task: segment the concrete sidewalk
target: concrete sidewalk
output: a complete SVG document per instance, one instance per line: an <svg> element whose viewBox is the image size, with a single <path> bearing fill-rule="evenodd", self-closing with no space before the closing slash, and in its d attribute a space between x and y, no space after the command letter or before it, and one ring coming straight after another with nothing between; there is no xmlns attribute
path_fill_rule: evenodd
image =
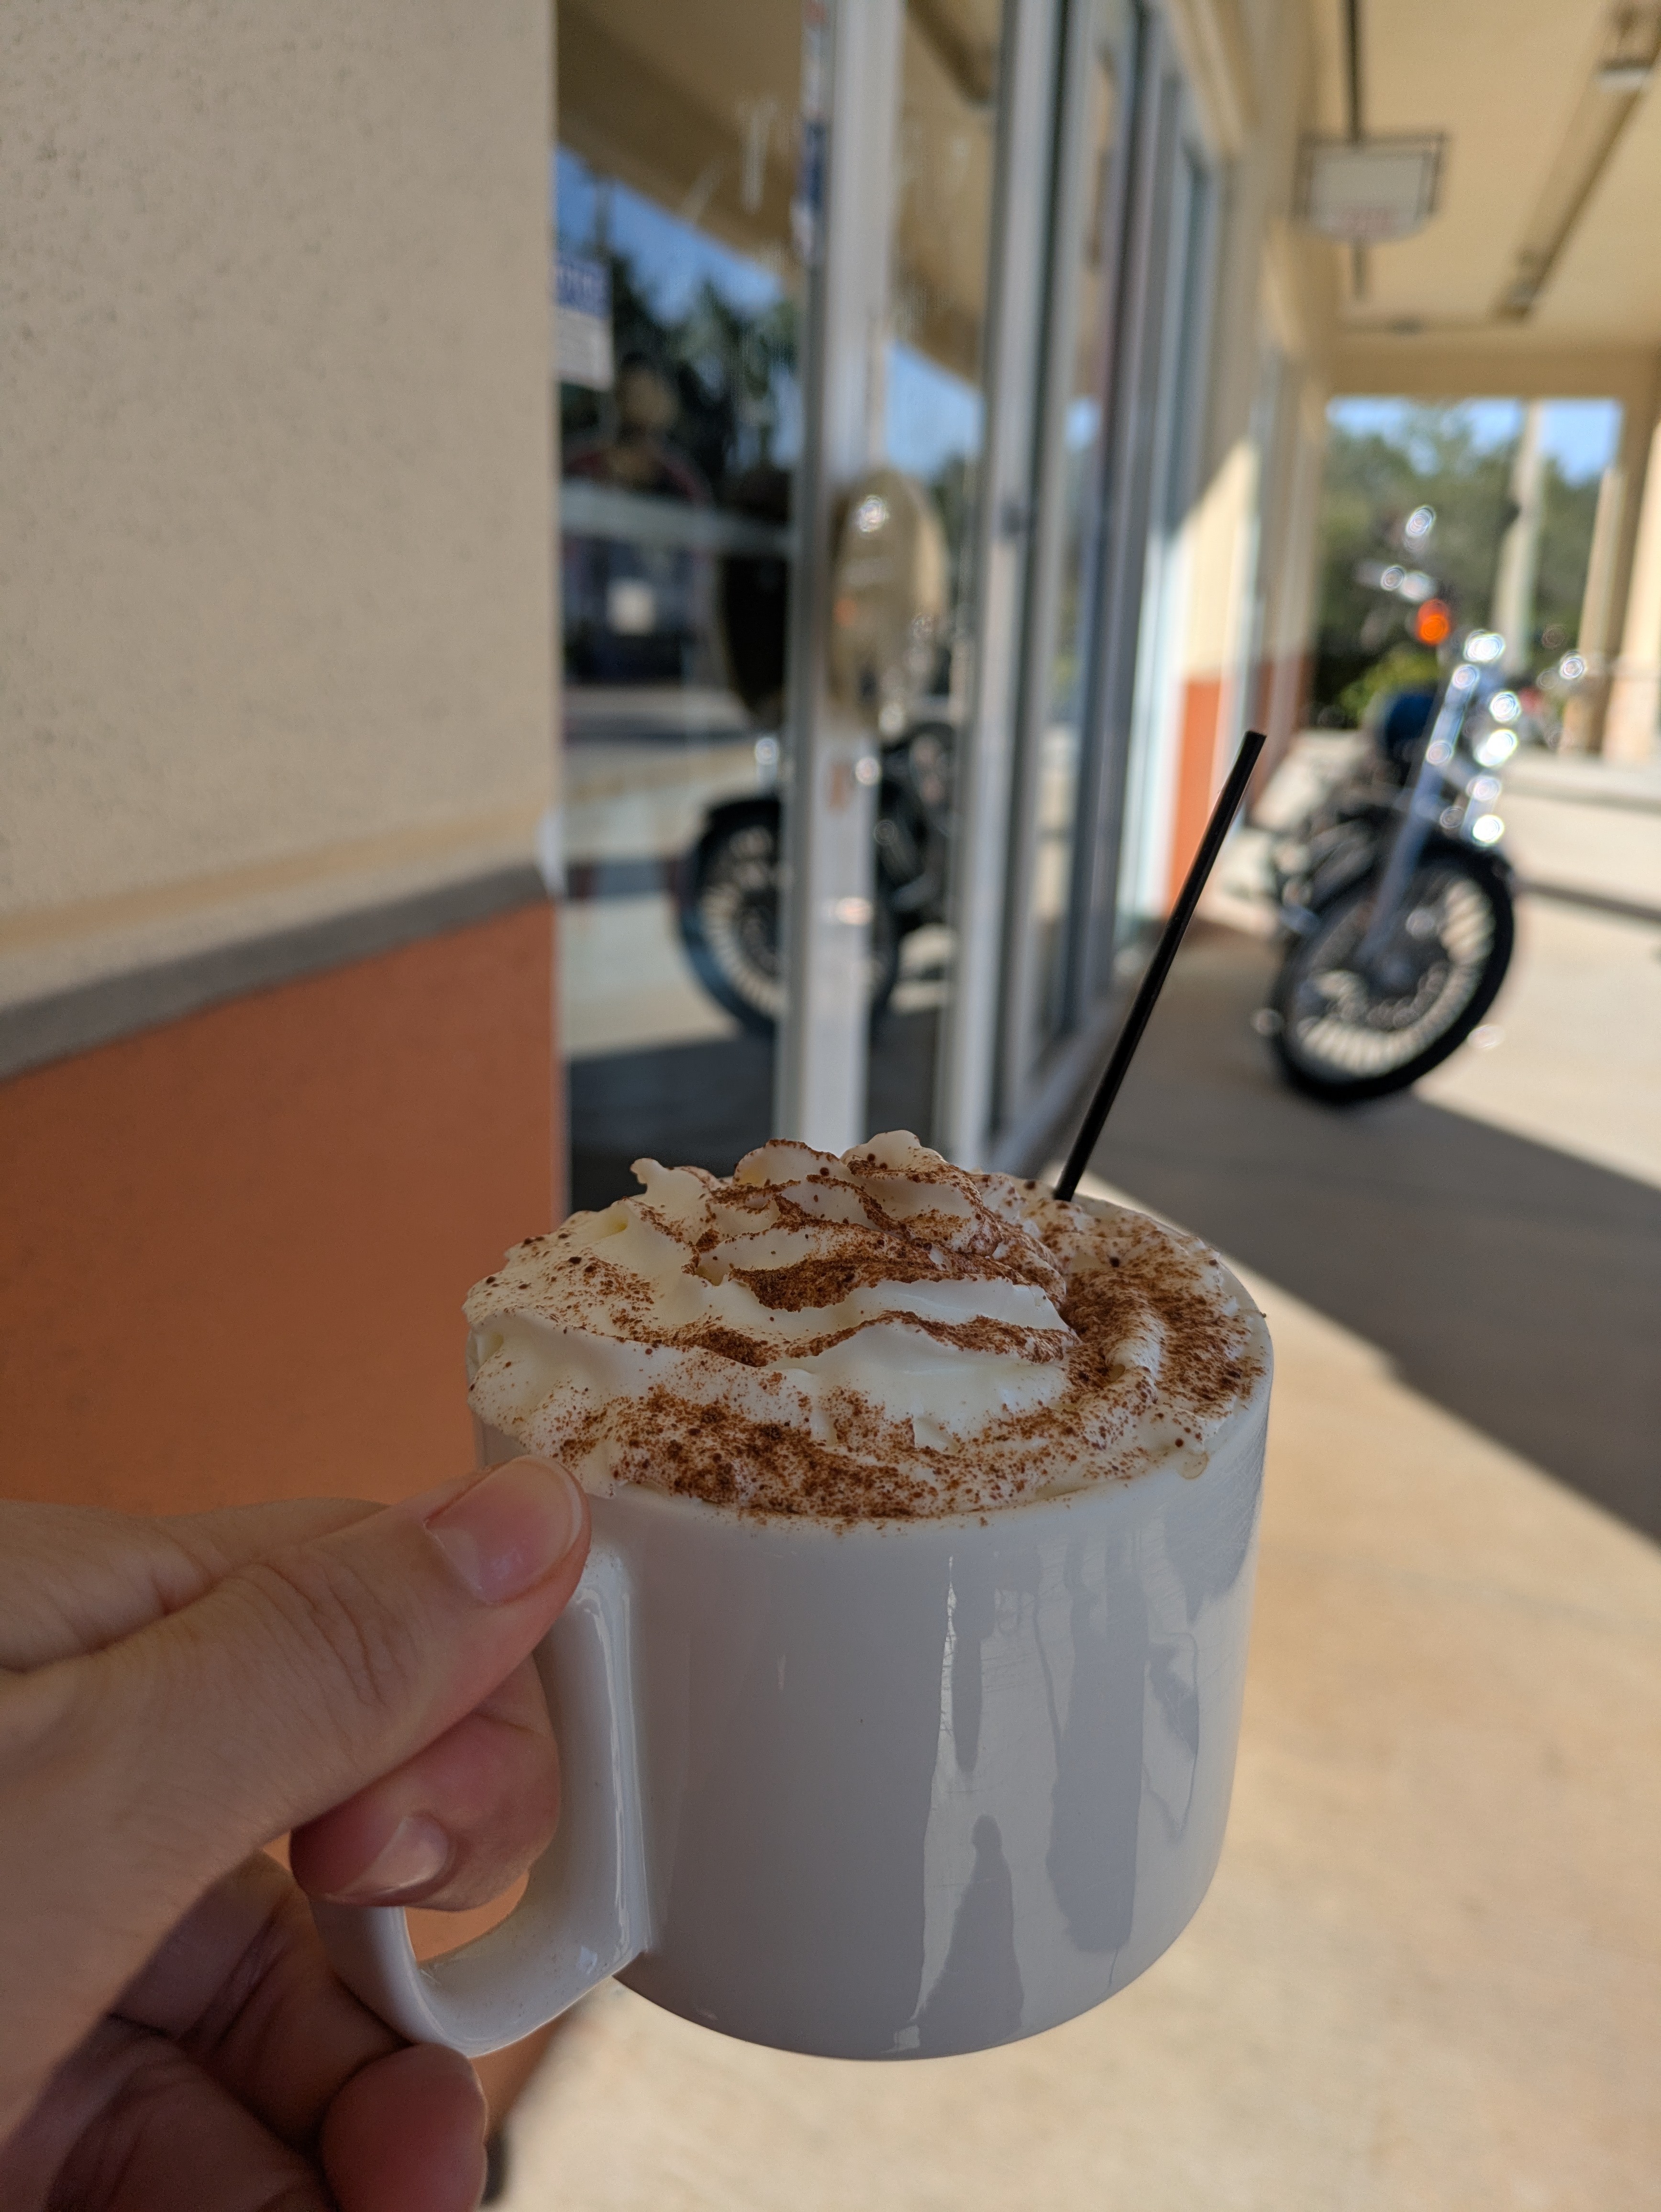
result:
<svg viewBox="0 0 1661 2212"><path fill-rule="evenodd" d="M1191 1929L1141 1981L1096 2014L1004 2052L912 2066L867 2068L793 2058L727 2042L608 1987L564 2028L513 2121L510 2212L841 2212L857 2205L911 2212L1650 2212L1661 2200L1661 1553L1641 1528L1661 1528L1653 1338L1661 1218L1661 931L1536 902L1487 1050L1463 1053L1414 1097L1335 1116L1281 1090L1250 1025L1274 956L1251 936L1202 928L1183 955L1098 1158L1103 1174L1231 1250L1269 1314L1278 1358L1257 1613L1233 1817L1217 1881ZM1547 793L1528 817L1524 866L1569 866L1590 810ZM1661 818L1641 809L1622 830L1622 888Z"/></svg>
<svg viewBox="0 0 1661 2212"><path fill-rule="evenodd" d="M1661 1558L1649 1544L1402 1386L1370 1347L1268 1284L1256 1284L1276 1339L1278 1370L1256 1626L1232 1826L1217 1881L1191 1929L1141 1981L1097 2013L1023 2045L977 2057L883 2069L801 2059L745 2047L670 2017L612 1985L590 2002L558 2040L513 2123L511 2212L847 2212L847 2208L1248 2212L1650 2212L1661 2166L1661 1909L1653 1869L1661 1803Z"/></svg>

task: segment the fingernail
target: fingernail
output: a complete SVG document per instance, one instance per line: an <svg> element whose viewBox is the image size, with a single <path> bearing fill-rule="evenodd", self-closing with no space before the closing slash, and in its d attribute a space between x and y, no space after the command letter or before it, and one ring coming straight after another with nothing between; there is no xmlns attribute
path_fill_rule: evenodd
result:
<svg viewBox="0 0 1661 2212"><path fill-rule="evenodd" d="M421 1512L424 1525L474 1595L485 1604L498 1605L524 1595L552 1571L577 1542L584 1522L581 1488L568 1473L538 1459L524 1458L495 1468L458 1497L439 1504L430 1516Z"/></svg>
<svg viewBox="0 0 1661 2212"><path fill-rule="evenodd" d="M452 1856L451 1841L435 1819L418 1814L404 1816L374 1860L349 1884L332 1893L338 1901L350 1902L369 1898L389 1898L430 1883L442 1873Z"/></svg>

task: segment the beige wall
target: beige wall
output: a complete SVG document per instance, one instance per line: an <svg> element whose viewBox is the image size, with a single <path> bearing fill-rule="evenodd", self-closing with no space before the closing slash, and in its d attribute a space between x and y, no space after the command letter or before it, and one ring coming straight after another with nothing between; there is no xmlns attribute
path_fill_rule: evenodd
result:
<svg viewBox="0 0 1661 2212"><path fill-rule="evenodd" d="M1180 879L1245 726L1264 722L1282 743L1299 704L1305 660L1323 412L1336 296L1332 249L1291 224L1299 137L1312 123L1318 61L1308 10L1293 0L1181 0L1184 47L1210 58L1198 95L1214 152L1226 157L1218 283L1210 346L1209 398L1197 495L1185 527L1188 586L1182 637L1171 881Z"/></svg>
<svg viewBox="0 0 1661 2212"><path fill-rule="evenodd" d="M0 1002L529 854L551 785L548 199L550 11L545 1L243 4L106 3L9 11L0 77Z"/></svg>

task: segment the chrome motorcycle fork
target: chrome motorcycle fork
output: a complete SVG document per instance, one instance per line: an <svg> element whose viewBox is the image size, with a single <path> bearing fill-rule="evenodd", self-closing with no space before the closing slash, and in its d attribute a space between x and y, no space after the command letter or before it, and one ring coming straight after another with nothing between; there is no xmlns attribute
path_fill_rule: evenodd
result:
<svg viewBox="0 0 1661 2212"><path fill-rule="evenodd" d="M1365 969L1378 957L1388 939L1404 893L1433 824L1439 819L1444 771L1452 759L1473 688L1451 679L1419 755L1413 780L1402 803L1402 814L1381 870L1369 924L1355 951L1356 964Z"/></svg>

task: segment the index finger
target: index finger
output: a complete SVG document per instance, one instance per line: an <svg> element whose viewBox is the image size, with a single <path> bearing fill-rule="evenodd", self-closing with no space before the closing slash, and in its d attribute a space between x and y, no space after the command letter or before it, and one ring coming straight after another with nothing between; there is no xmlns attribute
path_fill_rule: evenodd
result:
<svg viewBox="0 0 1661 2212"><path fill-rule="evenodd" d="M381 1509L371 1503L347 1499L304 1499L264 1504L162 1519L131 1515L108 1509L11 1502L0 1503L0 1669L25 1671L100 1650L195 1601L228 1573L296 1543L334 1533Z"/></svg>

